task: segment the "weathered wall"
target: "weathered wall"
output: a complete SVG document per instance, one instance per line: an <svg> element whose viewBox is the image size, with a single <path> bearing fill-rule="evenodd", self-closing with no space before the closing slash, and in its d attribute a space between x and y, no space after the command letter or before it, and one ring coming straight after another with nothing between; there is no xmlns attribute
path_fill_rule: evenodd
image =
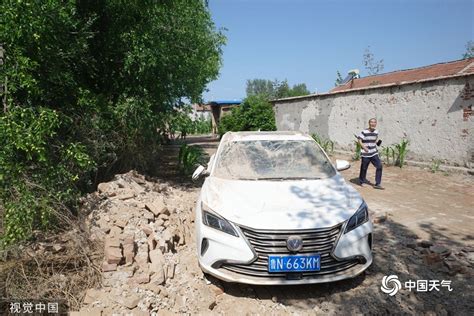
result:
<svg viewBox="0 0 474 316"><path fill-rule="evenodd" d="M316 133L334 141L340 149L353 149L354 135L364 128L371 117L377 117L380 136L384 145L399 143L404 136L410 141L408 158L423 161L429 161L433 159L440 159L455 165L474 167L474 118L472 111L474 100L474 76L470 76L366 90L315 96L297 99L276 101L274 107L278 130L297 130L307 133Z"/></svg>

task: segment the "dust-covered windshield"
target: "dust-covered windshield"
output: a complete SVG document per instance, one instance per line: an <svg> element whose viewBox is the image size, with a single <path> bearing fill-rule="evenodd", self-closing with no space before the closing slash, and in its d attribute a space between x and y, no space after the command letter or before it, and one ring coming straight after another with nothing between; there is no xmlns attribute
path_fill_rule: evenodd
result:
<svg viewBox="0 0 474 316"><path fill-rule="evenodd" d="M228 143L223 147L218 159L213 175L217 177L228 179L242 179L246 180L257 179L261 180L266 179L274 180L285 179L318 179L331 177L335 175L335 170L322 151L313 140L255 140L253 141L237 141Z"/></svg>

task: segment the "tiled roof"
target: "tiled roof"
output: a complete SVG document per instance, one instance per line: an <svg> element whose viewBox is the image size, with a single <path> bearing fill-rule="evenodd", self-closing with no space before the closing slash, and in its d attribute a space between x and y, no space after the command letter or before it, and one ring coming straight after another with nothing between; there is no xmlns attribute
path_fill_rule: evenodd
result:
<svg viewBox="0 0 474 316"><path fill-rule="evenodd" d="M474 74L474 58L469 58L461 60L437 64L411 69L403 70L377 75L354 79L343 85L333 88L330 93L342 91L346 91L356 89L370 88L382 85L397 84L403 84L425 80L454 76L459 75Z"/></svg>

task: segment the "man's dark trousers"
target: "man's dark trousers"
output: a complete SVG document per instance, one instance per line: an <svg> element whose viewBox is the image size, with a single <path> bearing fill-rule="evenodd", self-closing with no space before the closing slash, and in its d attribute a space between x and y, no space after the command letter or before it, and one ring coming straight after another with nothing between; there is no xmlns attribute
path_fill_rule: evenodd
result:
<svg viewBox="0 0 474 316"><path fill-rule="evenodd" d="M381 160L379 158L378 154L376 155L371 157L365 158L366 157L361 157L361 165L359 179L360 183L366 183L368 182L366 178L367 170L370 162L371 163L372 163L376 169L376 185L380 185L381 184L382 174L382 169L383 169Z"/></svg>

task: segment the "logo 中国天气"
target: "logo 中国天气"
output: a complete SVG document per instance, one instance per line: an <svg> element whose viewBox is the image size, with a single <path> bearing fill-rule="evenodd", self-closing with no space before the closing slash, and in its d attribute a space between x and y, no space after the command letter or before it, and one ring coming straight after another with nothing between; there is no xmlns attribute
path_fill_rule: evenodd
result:
<svg viewBox="0 0 474 316"><path fill-rule="evenodd" d="M383 292L390 295L391 296L395 295L401 288L401 283L398 279L398 276L394 275L390 275L388 276L384 276L382 280L382 284L381 288L382 292Z"/></svg>

